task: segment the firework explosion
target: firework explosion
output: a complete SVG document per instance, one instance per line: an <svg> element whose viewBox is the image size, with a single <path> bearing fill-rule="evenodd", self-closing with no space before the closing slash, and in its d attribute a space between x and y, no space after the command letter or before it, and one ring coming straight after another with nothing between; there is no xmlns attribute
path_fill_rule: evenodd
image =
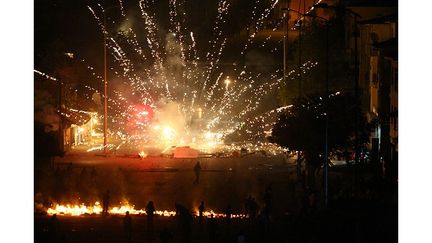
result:
<svg viewBox="0 0 432 243"><path fill-rule="evenodd" d="M222 0L218 2L214 21L211 27L213 37L201 47L195 33L187 26L188 13L183 12L185 1L168 0L169 26L161 36L161 26L154 10L155 1L151 0L140 0L138 6L141 17L139 24L144 27L145 37L139 37L125 11L125 5L122 1L113 9L98 4L87 7L101 31L106 37L106 47L114 62L109 69L114 73L108 79L108 84L111 90L108 96L108 115L110 135L122 142L111 148L117 148L126 144L137 146L146 145L165 148L175 145L180 146L188 145L201 150L222 146L226 137L234 132L245 131L242 138L246 141L251 140L257 135L266 133L271 127L280 108L265 105L265 99L276 91L281 86L283 79L283 71L279 65L274 65L270 71L262 72L253 66L249 66L239 60L229 65L220 63L227 46L229 35L223 31L232 7L229 1ZM261 30L267 37L260 41L259 46L263 49L281 25L282 19L271 30L263 31L266 21L277 4L278 0L268 2L268 6L263 9L257 7L261 1L256 0L250 16L249 24L244 27L248 34L237 50L237 60L243 59L253 44L258 42L257 36ZM120 80L128 92L110 86L110 80ZM316 61L307 61L302 65L303 73L317 65ZM87 66L97 80L104 81L91 65ZM116 15L115 20L105 21L108 8L111 15ZM288 78L295 79L298 75L295 70L288 72ZM276 52L283 48L279 39L278 46L270 51ZM95 87L85 86L92 92L99 92ZM112 26L119 26L116 31L112 31ZM51 77L41 72L37 71L40 75Z"/></svg>

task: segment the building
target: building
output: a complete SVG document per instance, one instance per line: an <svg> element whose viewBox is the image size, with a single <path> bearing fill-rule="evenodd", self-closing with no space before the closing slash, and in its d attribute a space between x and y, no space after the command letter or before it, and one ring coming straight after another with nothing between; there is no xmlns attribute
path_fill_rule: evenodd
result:
<svg viewBox="0 0 432 243"><path fill-rule="evenodd" d="M375 124L375 128L370 137L370 144L369 148L372 152L372 159L376 162L381 161L383 166L383 174L392 178L397 178L398 144L398 76L397 25L398 21L397 16L397 6L390 4L379 5L375 2L369 5L362 4L358 7L351 7L349 8L363 16L357 23L358 33L358 67L359 97L363 110L367 112L368 121ZM354 41L350 40L351 51L356 47L352 45Z"/></svg>
<svg viewBox="0 0 432 243"><path fill-rule="evenodd" d="M378 111L377 115L379 132L377 135L379 140L379 149L381 158L384 162L384 170L385 174L393 178L397 178L398 146L398 66L397 43L397 38L392 38L382 42L375 43L372 47L376 56L374 56L377 60L377 76L376 80L378 93L378 97L377 101Z"/></svg>
<svg viewBox="0 0 432 243"><path fill-rule="evenodd" d="M65 109L62 113L62 135L61 133L62 141L63 151L67 152L67 151L80 145L91 145L97 142L96 140L102 136L101 131L101 124L98 120L96 112L91 112L73 109Z"/></svg>

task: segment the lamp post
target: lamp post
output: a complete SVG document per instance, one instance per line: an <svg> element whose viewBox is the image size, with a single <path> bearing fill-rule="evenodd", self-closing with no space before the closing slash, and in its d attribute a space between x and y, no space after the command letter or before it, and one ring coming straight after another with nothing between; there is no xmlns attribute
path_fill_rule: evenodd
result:
<svg viewBox="0 0 432 243"><path fill-rule="evenodd" d="M104 130L103 128L104 134L104 154L107 155L107 115L108 117L107 110L107 47L106 49L107 44L106 41L108 32L106 24L106 11L111 9L118 8L120 8L117 6L114 6L103 9L103 14L104 28L103 32L104 36L103 35L104 55L104 122L103 120L104 126Z"/></svg>
<svg viewBox="0 0 432 243"><path fill-rule="evenodd" d="M302 21L301 19L297 21L296 26L298 27L299 35L299 44L298 63L298 72L299 90L299 98L303 97L302 96L302 77L301 72L302 74L301 65L301 57L302 45L301 47L302 38L301 40L302 34ZM288 11L292 11L296 13L301 16L306 16L299 11L289 8Z"/></svg>
<svg viewBox="0 0 432 243"><path fill-rule="evenodd" d="M308 13L304 14L303 15L303 16L315 18L319 19L323 21L324 21L326 29L326 35L325 48L326 52L325 71L325 96L324 100L325 110L325 137L324 160L324 172L325 194L325 206L327 209L328 205L328 110L329 88L329 20L325 18L315 15Z"/></svg>
<svg viewBox="0 0 432 243"><path fill-rule="evenodd" d="M106 27L106 17L105 10L103 11L104 19L104 38L103 36L104 42L104 145L104 152L105 156L107 153L106 148L107 150L107 59L106 52L107 54L106 45L107 30Z"/></svg>
<svg viewBox="0 0 432 243"><path fill-rule="evenodd" d="M63 120L64 122L63 115L64 117L63 110L63 82L62 78L57 80L58 84L58 100L59 104L58 102L59 109L58 107L59 115L59 130L58 128L59 136L59 149L60 153L63 153L64 151L64 139Z"/></svg>
<svg viewBox="0 0 432 243"><path fill-rule="evenodd" d="M287 76L286 70L287 68L287 58L286 60L287 50L288 37L289 25L288 27L289 16L288 14L289 8L282 8L283 13L283 17L285 26L285 31L283 39L283 68L284 84L287 85L287 80L286 82Z"/></svg>
<svg viewBox="0 0 432 243"><path fill-rule="evenodd" d="M302 87L301 66L301 25L301 21L302 20L298 21L296 25L299 27L299 44L298 63L298 74L299 90L298 97L299 99L302 98ZM296 166L297 178L300 178L301 174L301 155L299 150L298 154ZM288 7L287 11L291 11L295 12L301 16L305 16L302 13L296 10L289 8Z"/></svg>
<svg viewBox="0 0 432 243"><path fill-rule="evenodd" d="M328 206L328 149L328 109L329 87L329 20L325 18L315 15L309 13L303 14L296 10L287 8L286 11L293 11L304 17L308 17L320 19L320 20L324 21L326 29L326 46L325 50L326 50L325 73L325 100L324 98L325 106L325 112L326 110L325 119L325 149L324 162L323 160L324 166L324 172L325 194L325 203L326 209ZM301 73L301 62L300 64L301 59L300 52L299 55L299 73ZM301 81L301 75L299 78L299 85L300 85ZM300 95L301 97L301 90L300 86L299 86ZM300 30L299 38L301 37L301 29ZM301 27L301 23L298 25ZM301 40L299 39L299 43Z"/></svg>

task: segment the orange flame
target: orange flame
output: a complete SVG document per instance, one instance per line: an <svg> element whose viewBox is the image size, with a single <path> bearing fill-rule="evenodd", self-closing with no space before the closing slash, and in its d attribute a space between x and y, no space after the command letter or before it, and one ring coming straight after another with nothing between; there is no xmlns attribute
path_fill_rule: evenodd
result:
<svg viewBox="0 0 432 243"><path fill-rule="evenodd" d="M74 205L68 204L65 205L57 204L53 207L48 208L46 211L48 215L54 215L52 214L72 216L91 215L98 215L102 214L103 209L99 202L95 202L93 206L87 206L83 204L78 204ZM124 203L126 204L119 206L111 207L108 211L110 215L125 215L127 211L132 215L147 215L146 211L143 209L135 209L135 206L128 203ZM218 218L226 217L226 214L214 212L213 210L203 211L203 216L209 218L213 217ZM176 211L164 210L156 210L154 214L165 217L172 217L176 215ZM231 217L234 218L245 218L248 217L244 214L232 214ZM200 212L196 211L195 212L194 216L198 216Z"/></svg>

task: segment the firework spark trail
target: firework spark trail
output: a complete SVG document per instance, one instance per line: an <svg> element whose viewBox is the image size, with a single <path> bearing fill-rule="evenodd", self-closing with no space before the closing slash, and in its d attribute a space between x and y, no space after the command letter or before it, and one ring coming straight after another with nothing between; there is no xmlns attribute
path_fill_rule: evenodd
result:
<svg viewBox="0 0 432 243"><path fill-rule="evenodd" d="M165 90L167 98L172 99L169 86L168 81L163 68L163 59L161 54L162 50L160 49L159 40L157 36L157 26L155 22L156 18L154 14L150 15L147 10L149 6L146 0L139 0L139 6L141 10L141 16L144 18L145 28L148 34L147 37L147 41L153 57L155 59L154 64L155 74L161 77L164 83L160 84L156 81L159 87L163 87Z"/></svg>
<svg viewBox="0 0 432 243"><path fill-rule="evenodd" d="M192 63L195 69L198 67L198 63L197 60L199 59L197 55L196 42L194 36L194 34L191 30L190 35L192 45L191 43L190 47L191 53L192 53L190 57L192 59ZM187 77L190 78L192 77Z"/></svg>
<svg viewBox="0 0 432 243"><path fill-rule="evenodd" d="M238 105L239 100L246 92L252 88L252 84L255 82L251 75L250 77L244 79L245 83L249 83L249 85L245 85L237 91L237 88L232 88L230 92L226 92L221 101L214 104L211 110L214 111L218 103L222 104L222 106L217 108L218 112L216 112L219 116L223 115L228 117L232 116L231 113L236 112L232 109L236 103ZM261 92L268 89L264 86L269 85L269 89L272 89L277 82L272 82L272 81L261 85L256 89L252 91L252 97L257 97L258 101L255 101L255 106L252 106L253 98L246 99L247 103L246 107L240 114L244 113L245 114L256 109L260 104L259 102L261 98L269 92ZM229 130L233 130L229 128L234 123L229 122L227 127L224 129ZM277 75L271 75L270 80L274 80ZM243 73L244 75L246 71L242 71L239 76L240 79ZM220 119L212 124L214 126L218 124ZM233 117L239 117L238 115Z"/></svg>
<svg viewBox="0 0 432 243"><path fill-rule="evenodd" d="M126 16L124 10L123 1L122 0L118 0L119 2L120 9L121 13L122 16Z"/></svg>
<svg viewBox="0 0 432 243"><path fill-rule="evenodd" d="M169 3L170 26L169 31L171 33L175 33L175 36L178 37L180 48L181 58L184 63L186 61L185 48L184 49L185 43L185 38L183 34L184 32L183 28L185 22L184 18L184 14L179 14L178 9L182 7L183 4L184 6L184 2L179 1L175 0L170 0ZM184 78L184 74L183 72L183 76Z"/></svg>
<svg viewBox="0 0 432 243"><path fill-rule="evenodd" d="M143 49L139 43L136 33L134 32L132 28L129 28L127 32L127 33L120 32L119 34L123 36L126 40L133 48L133 49L142 59L142 61L146 61L148 60Z"/></svg>
<svg viewBox="0 0 432 243"><path fill-rule="evenodd" d="M249 118L246 120L244 125L248 125L246 126L249 127L258 126L256 136L259 136L265 133L265 130L270 128L271 131L272 126L276 123L275 118L274 116L284 111L293 107L293 105L289 105L287 106L281 107L268 111L261 115L253 117L254 118ZM328 95L330 96L329 97L340 95L339 91ZM266 123L267 118L268 119L274 120Z"/></svg>
<svg viewBox="0 0 432 243"><path fill-rule="evenodd" d="M275 82L273 81L266 83L263 84L259 86L252 91L255 95L251 97L257 97L258 101L255 101L255 106L251 106L253 105L253 99L247 99L247 103L246 108L239 114L243 115L249 112L254 110L258 107L260 99L268 93L275 85L279 85L279 84L281 80L280 79ZM226 101L229 102L236 102L238 101L240 96L241 96L251 88L252 88L252 84L256 81L250 77L248 78L250 85L245 85L240 91L234 99ZM307 65L312 63L308 61L303 64L302 63L302 68L307 70L311 68ZM246 71L242 71L238 77L240 80L241 76ZM296 72L297 71L293 70L289 73L290 76ZM274 77L270 77L270 80L275 79L275 75L271 75ZM279 73L279 70L275 71ZM235 117L238 118L242 118L240 117ZM265 86L268 85L268 87ZM294 78L293 76L292 79Z"/></svg>
<svg viewBox="0 0 432 243"><path fill-rule="evenodd" d="M207 86L207 84L210 80L210 78L214 71L214 67L218 65L221 56L225 47L226 42L226 38L221 38L223 33L221 26L225 21L225 16L227 16L230 4L226 0L221 0L218 4L217 14L213 29L215 34L214 39L209 42L211 49L207 52L206 57L206 62L211 64L208 67L202 88L201 94L203 94Z"/></svg>
<svg viewBox="0 0 432 243"><path fill-rule="evenodd" d="M181 62L185 64L185 58L184 49L182 29L181 21L179 15L178 17L177 2L176 0L169 0L169 20L170 26L168 31L171 36L167 36L172 38L175 43L179 46L180 50L180 54ZM178 88L178 82L176 75L171 75L171 79L172 78L174 82L174 87L172 88ZM170 52L174 52L176 48L173 48L171 44L171 46L166 46L169 47L167 51ZM184 70L182 73L182 77L184 78L185 74ZM181 3L178 4L181 5Z"/></svg>
<svg viewBox="0 0 432 243"><path fill-rule="evenodd" d="M133 63L127 58L125 53L120 46L115 40L113 37L110 37L108 43L106 43L108 48L113 51L111 53L114 58L114 60L120 63L119 65L123 70L123 74L127 79L131 81L132 85L132 86L136 87L135 83L136 84L141 84L143 83L136 79L138 78L135 76L133 77L129 76L129 72L134 71ZM109 33L106 27L102 22L93 9L89 6L87 6L96 20L98 25L103 33L108 36L110 34ZM152 98L150 94L145 88L145 86L141 85L142 89L140 89L140 90L145 92L147 96L150 96L150 100L152 100ZM102 10L102 12L106 12L104 8L98 4L98 5Z"/></svg>
<svg viewBox="0 0 432 243"><path fill-rule="evenodd" d="M278 2L278 0L273 1L273 2L270 7L266 8L263 13L258 19L259 20L255 21L256 16L257 5L256 4L260 1L258 0L257 0L252 12L251 22L253 23L255 22L255 26L262 26L265 19L270 15L271 11L275 7ZM255 28L255 29L252 35L248 36L248 38L242 52L241 51L241 55L244 55L249 45L253 43L253 40L259 30L259 28ZM239 97L243 94L250 88L253 87L250 85L245 85L241 91L242 92L238 92L237 97L233 99L228 100L228 102L233 101L238 101ZM239 74L236 79L242 79L242 73L243 75L246 71L246 66L244 66L242 70ZM255 81L252 79L250 79L252 85ZM265 40L264 43L260 46L262 47L266 46L265 45ZM268 41L271 37L271 35L266 38ZM228 106L233 106L231 105L225 105L225 107ZM272 30L275 31L275 29Z"/></svg>
<svg viewBox="0 0 432 243"><path fill-rule="evenodd" d="M106 30L104 25L100 19L96 14L92 7L88 6L87 7L90 11L96 20L96 21L98 25L101 29L103 33L107 33L107 30Z"/></svg>
<svg viewBox="0 0 432 243"><path fill-rule="evenodd" d="M253 91L255 95L250 98L246 100L247 104L245 108L237 115L230 119L228 123L229 124L231 125L237 123L234 121L239 120L241 120L244 116L252 111L256 110L259 107L261 99L275 88L279 86L280 82L284 80L283 78L279 78L272 82L267 82L258 86L258 87L253 90L255 91ZM316 66L319 63L315 62L307 61L302 65L303 69L309 69ZM293 70L288 73L288 77L292 79L296 78L291 76L295 75L295 70ZM308 68L304 67L308 65Z"/></svg>
<svg viewBox="0 0 432 243"><path fill-rule="evenodd" d="M260 17L256 20L255 20L257 16L257 7L260 0L256 0L255 5L252 11L251 21L252 25L254 28L252 34L249 35L241 53L241 55L244 55L250 44L252 44L254 39L259 31L260 27L264 25L263 24L265 20L270 14L272 10L275 7L279 0L274 0L271 5L267 8L266 7ZM249 33L250 26L247 27L248 33Z"/></svg>
<svg viewBox="0 0 432 243"><path fill-rule="evenodd" d="M57 79L47 74L42 72L35 69L34 72L46 78L54 81L58 81Z"/></svg>
<svg viewBox="0 0 432 243"><path fill-rule="evenodd" d="M210 88L208 92L207 93L207 103L206 101L204 107L207 107L209 102L211 101L214 93L215 88L217 87L221 78L223 74L223 72L221 72L214 83Z"/></svg>
<svg viewBox="0 0 432 243"><path fill-rule="evenodd" d="M256 117L247 118L245 122L241 125L252 128L253 129L257 130L255 136L260 136L266 132L266 128L271 130L272 126L276 123L275 119L276 119L275 115L276 115L283 111L292 107L294 105L289 105L287 106L281 107L268 111L263 114L255 116ZM272 120L270 121L266 121L270 119Z"/></svg>

